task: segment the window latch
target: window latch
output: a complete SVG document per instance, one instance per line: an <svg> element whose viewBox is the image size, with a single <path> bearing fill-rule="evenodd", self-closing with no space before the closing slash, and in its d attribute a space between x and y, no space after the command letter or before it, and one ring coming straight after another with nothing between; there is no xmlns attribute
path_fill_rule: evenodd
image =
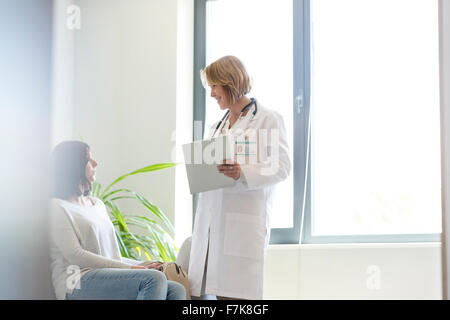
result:
<svg viewBox="0 0 450 320"><path fill-rule="evenodd" d="M303 90L300 90L300 94L295 97L295 102L298 115L299 114L300 114L304 106L304 99Z"/></svg>

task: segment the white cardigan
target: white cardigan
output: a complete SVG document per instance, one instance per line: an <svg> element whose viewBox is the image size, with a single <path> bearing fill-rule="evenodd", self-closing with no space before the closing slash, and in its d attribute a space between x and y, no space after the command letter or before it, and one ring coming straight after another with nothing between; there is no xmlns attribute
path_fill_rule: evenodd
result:
<svg viewBox="0 0 450 320"><path fill-rule="evenodd" d="M83 206L59 199L52 199L50 209L50 249L52 280L57 299L66 299L66 293L72 293L74 286L73 280L79 279L90 270L101 268L123 268L130 269L132 265L137 265L142 262L121 257L113 225L109 217L103 202L99 198L90 197L96 205L90 206ZM79 277L73 270L80 270Z"/></svg>

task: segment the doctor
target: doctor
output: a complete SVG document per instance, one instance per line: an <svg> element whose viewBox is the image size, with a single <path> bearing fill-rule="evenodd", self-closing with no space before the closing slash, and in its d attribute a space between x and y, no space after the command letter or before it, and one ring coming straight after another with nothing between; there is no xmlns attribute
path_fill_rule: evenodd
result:
<svg viewBox="0 0 450 320"><path fill-rule="evenodd" d="M233 56L226 56L211 64L200 72L205 87L209 86L211 90L211 97L215 98L221 110L228 109L221 121L215 123L211 128L208 138L224 135L245 136L246 146L254 142L257 147L258 160L248 158L255 155L251 152L246 154L246 161L227 161L217 166L220 173L237 180L235 185L227 188L200 193L195 219L189 264L189 276L192 296L199 296L205 294L215 295L220 299L263 299L263 279L264 259L270 235L269 219L274 188L276 184L288 177L291 167L285 129L282 117L278 112L264 108L255 99L246 97L251 88L250 79L241 61Z"/></svg>

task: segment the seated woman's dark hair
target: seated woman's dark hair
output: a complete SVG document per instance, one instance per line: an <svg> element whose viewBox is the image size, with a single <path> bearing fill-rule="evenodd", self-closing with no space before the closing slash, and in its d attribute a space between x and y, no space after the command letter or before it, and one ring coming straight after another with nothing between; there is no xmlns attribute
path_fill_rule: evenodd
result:
<svg viewBox="0 0 450 320"><path fill-rule="evenodd" d="M51 156L51 191L52 197L66 200L83 195L88 196L92 189L92 184L86 177L86 166L89 160L89 153L90 147L86 143L79 141L65 141L58 144L53 150Z"/></svg>

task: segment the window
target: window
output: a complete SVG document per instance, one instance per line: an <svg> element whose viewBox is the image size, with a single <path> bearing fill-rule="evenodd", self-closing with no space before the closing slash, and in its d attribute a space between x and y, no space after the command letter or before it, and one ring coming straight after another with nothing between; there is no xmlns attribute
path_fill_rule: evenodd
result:
<svg viewBox="0 0 450 320"><path fill-rule="evenodd" d="M212 99L206 96L199 80L199 70L224 55L231 54L242 59L255 83L250 96L256 97L261 103L282 113L288 132L292 154L293 170L289 179L280 184L274 212L281 212L272 217L271 243L306 243L341 242L438 241L441 230L439 84L438 47L438 17L437 0L218 0L212 1L196 0L194 70L195 109L194 120L205 122L206 128L223 115ZM201 139L202 133L197 131L193 136Z"/></svg>
<svg viewBox="0 0 450 320"><path fill-rule="evenodd" d="M197 50L204 52L204 61L195 66L194 75L196 83L201 68L226 55L233 55L242 60L254 82L249 96L257 98L260 104L276 110L283 116L287 131L292 159L293 141L293 120L292 116L293 102L293 0L276 1L268 0L220 0L218 1L198 1L196 6L202 6L205 13L204 47ZM272 236L272 242L277 236L277 230L288 232L294 230L294 219L293 174L277 186L277 192L274 202L274 210L277 214L271 216ZM215 122L222 118L224 112L219 109L215 100L208 96L203 95L199 97L195 105L205 105L204 118L206 131Z"/></svg>
<svg viewBox="0 0 450 320"><path fill-rule="evenodd" d="M393 235L403 235L403 239L432 239L428 235L441 233L440 153L438 17L437 1L423 0L312 0L310 9L311 29L311 168L311 204L308 222L304 227L310 242L325 236L355 236L361 240L368 235L393 240L402 238Z"/></svg>
<svg viewBox="0 0 450 320"><path fill-rule="evenodd" d="M258 99L260 103L276 110L281 113L285 121L289 143L292 151L293 134L292 110L293 54L292 31L292 1L286 0L275 2L271 0L224 0L220 1L206 1L206 66L225 55L233 55L238 57L244 64L253 81L252 89L249 95ZM279 184L274 202L274 212L281 213L271 217L271 227L293 227L293 207L292 174L287 180ZM222 118L225 111L219 110L216 100L206 95L206 126L210 125ZM231 16L235 23L230 23Z"/></svg>

